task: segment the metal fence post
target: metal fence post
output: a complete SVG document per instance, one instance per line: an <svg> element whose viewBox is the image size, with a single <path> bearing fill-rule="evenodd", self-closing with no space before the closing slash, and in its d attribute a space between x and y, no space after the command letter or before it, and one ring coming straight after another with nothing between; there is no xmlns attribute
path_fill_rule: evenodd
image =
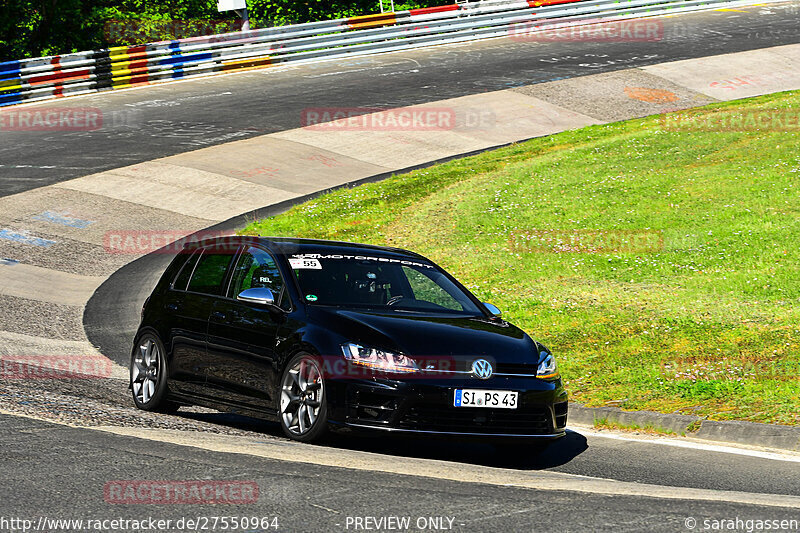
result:
<svg viewBox="0 0 800 533"><path fill-rule="evenodd" d="M241 31L245 32L250 30L250 24L249 20L248 9L244 7L244 9L235 11L239 15L242 20L242 24Z"/></svg>

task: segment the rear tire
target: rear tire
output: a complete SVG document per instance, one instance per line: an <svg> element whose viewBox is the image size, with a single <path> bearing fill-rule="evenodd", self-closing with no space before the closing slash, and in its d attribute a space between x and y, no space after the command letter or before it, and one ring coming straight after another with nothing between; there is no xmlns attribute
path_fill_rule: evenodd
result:
<svg viewBox="0 0 800 533"><path fill-rule="evenodd" d="M173 412L177 411L178 406L171 402L166 401L168 390L168 371L164 346L156 334L149 332L144 332L137 337L131 356L130 369L130 387L133 399L137 408L145 411L168 412Z"/></svg>
<svg viewBox="0 0 800 533"><path fill-rule="evenodd" d="M318 440L327 432L327 393L321 367L315 358L307 354L298 354L289 361L285 368L281 379L278 393L279 403L279 415L281 426L285 434L291 439L303 442L310 442Z"/></svg>

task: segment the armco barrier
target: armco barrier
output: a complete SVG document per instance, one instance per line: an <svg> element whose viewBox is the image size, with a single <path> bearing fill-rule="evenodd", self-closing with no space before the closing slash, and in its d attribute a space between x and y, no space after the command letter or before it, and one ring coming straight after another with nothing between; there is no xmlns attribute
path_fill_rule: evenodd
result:
<svg viewBox="0 0 800 533"><path fill-rule="evenodd" d="M290 62L303 62L504 36L520 25L536 24L536 28L559 27L716 8L721 6L748 5L752 0L485 0L480 2L417 9L217 35L106 49L65 55L0 63L0 107L60 97L164 82L194 76L257 68Z"/></svg>

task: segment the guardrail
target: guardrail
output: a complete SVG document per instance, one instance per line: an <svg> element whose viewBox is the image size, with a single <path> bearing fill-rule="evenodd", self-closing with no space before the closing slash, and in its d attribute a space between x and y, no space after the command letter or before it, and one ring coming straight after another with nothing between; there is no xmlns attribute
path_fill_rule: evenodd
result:
<svg viewBox="0 0 800 533"><path fill-rule="evenodd" d="M480 2L410 10L254 30L250 31L153 43L0 63L0 107L28 102L164 82L190 77L265 67L284 63L313 61L512 35L522 29L530 31L715 8L751 4L751 0L485 0Z"/></svg>

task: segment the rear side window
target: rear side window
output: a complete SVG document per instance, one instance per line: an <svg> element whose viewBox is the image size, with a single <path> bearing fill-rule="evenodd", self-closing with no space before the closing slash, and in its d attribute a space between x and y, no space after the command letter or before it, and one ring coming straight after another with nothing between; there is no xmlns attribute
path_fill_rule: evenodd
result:
<svg viewBox="0 0 800 533"><path fill-rule="evenodd" d="M202 251L194 251L185 263L178 275L175 279L172 286L176 290L185 291L192 274Z"/></svg>
<svg viewBox="0 0 800 533"><path fill-rule="evenodd" d="M188 286L188 291L212 295L223 295L223 285L226 275L234 254L236 250L229 246L223 246L218 248L206 248L197 263Z"/></svg>

